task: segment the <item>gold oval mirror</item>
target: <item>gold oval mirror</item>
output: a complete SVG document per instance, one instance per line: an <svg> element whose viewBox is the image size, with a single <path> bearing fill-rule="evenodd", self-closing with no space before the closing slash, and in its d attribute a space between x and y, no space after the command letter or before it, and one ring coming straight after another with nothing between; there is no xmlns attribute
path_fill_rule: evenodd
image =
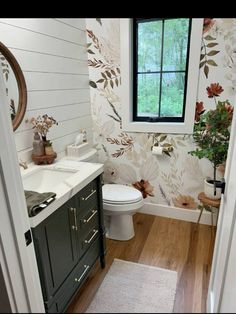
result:
<svg viewBox="0 0 236 314"><path fill-rule="evenodd" d="M27 94L26 85L23 73L17 61L14 56L10 51L4 44L0 42L0 57L2 70L5 83L6 87L6 93L8 101L10 114L11 116L13 128L14 132L18 128L24 116L26 110L27 100Z"/></svg>

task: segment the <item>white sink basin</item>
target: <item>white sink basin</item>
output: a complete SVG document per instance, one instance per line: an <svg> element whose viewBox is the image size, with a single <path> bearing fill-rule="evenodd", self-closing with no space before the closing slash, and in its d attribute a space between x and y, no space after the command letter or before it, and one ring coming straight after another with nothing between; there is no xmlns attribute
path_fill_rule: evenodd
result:
<svg viewBox="0 0 236 314"><path fill-rule="evenodd" d="M76 171L68 170L63 169L63 170L56 169L52 169L38 168L24 175L22 178L24 189L27 190L35 191L40 193L47 192L57 192L57 186L73 175Z"/></svg>

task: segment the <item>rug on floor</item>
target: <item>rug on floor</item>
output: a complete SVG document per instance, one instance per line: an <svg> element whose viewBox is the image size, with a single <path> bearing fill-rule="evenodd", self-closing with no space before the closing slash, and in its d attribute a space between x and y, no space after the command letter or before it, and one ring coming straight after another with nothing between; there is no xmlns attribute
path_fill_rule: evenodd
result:
<svg viewBox="0 0 236 314"><path fill-rule="evenodd" d="M115 258L103 281L86 311L86 313L173 313L173 308L177 282L177 272L147 265L126 261Z"/></svg>

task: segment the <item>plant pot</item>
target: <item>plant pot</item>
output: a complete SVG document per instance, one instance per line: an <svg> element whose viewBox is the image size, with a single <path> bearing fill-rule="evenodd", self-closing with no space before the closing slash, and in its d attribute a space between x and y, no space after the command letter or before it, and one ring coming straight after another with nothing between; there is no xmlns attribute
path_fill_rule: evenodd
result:
<svg viewBox="0 0 236 314"><path fill-rule="evenodd" d="M54 153L53 147L51 146L45 146L45 154L48 155L53 155Z"/></svg>
<svg viewBox="0 0 236 314"><path fill-rule="evenodd" d="M221 183L221 181L216 181L216 195L214 195L215 188L214 187L214 180L210 180L206 179L204 181L204 192L207 197L211 199L220 199L221 197L221 191L222 191L221 187L217 186L217 185Z"/></svg>

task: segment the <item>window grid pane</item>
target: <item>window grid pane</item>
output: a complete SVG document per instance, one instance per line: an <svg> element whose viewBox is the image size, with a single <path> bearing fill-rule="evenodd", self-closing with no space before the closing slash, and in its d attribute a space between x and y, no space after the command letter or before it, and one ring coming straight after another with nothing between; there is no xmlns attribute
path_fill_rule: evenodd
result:
<svg viewBox="0 0 236 314"><path fill-rule="evenodd" d="M159 94L160 82L160 74L152 73L148 73L146 74L138 74L138 85L137 83L138 89L137 97L138 103L138 115L141 116L156 116L160 113L158 108L160 93Z"/></svg>
<svg viewBox="0 0 236 314"><path fill-rule="evenodd" d="M188 38L187 33L188 35L189 19L183 18L173 19L165 20L164 42L163 47L164 52L163 59L163 70L169 71L172 70L176 71L179 70L186 70L186 57Z"/></svg>
<svg viewBox="0 0 236 314"><path fill-rule="evenodd" d="M162 83L163 87L162 92L162 103L160 116L163 117L182 117L183 113L184 90L185 82L185 74L184 72L180 73L175 73L171 72L169 73L164 73L162 77Z"/></svg>
<svg viewBox="0 0 236 314"><path fill-rule="evenodd" d="M162 118L175 118L178 120L184 118L184 113L185 89L186 85L187 61L190 32L190 23L189 19L172 19L173 23L168 20L163 19L158 21L162 23L161 36L161 51L160 70L150 70L146 71L146 67L144 71L140 71L139 60L139 56L137 52L137 66L138 64L137 79L136 112L134 112L134 116L139 117L144 117L146 112L147 113L146 117L154 116ZM176 70L172 69L166 70L166 66L163 63L165 56L164 52L165 44L165 40L164 36L165 32L165 23L172 25L172 32L174 26L182 21L179 20L185 20L184 22L188 24L186 30L188 30L188 36L183 39L186 48L184 52L180 54L181 56L180 61L179 61L181 69ZM147 108L145 111L144 102L140 105L139 104L140 99L142 99L142 92L139 88L143 88L141 83L139 79L140 75L155 75L159 74L160 76L158 79L160 85L159 90L159 97L152 91L150 96L146 98ZM153 106L153 99L159 99L157 104L158 114ZM136 31L138 32L140 24L145 24L145 21L141 22L137 21ZM172 56L178 58L179 56L172 52ZM146 87L146 92L154 89ZM184 55L185 67L183 67L183 57ZM167 98L167 91L170 90L170 94ZM140 39L140 36L137 35L136 40ZM149 103L148 99L152 99L152 103ZM152 112L150 112L150 108L154 108ZM168 105L167 99L171 102ZM169 84L167 79L169 76ZM178 79L181 81L178 84ZM137 49L139 46L137 43ZM163 85L164 87L164 93L163 90ZM164 107L162 111L162 106ZM168 106L170 107L168 110Z"/></svg>
<svg viewBox="0 0 236 314"><path fill-rule="evenodd" d="M162 26L162 22L158 20L159 21L146 21L143 23L138 23L137 26L138 29L137 34L137 43L138 59L137 66L138 72L149 72L153 70L156 71L160 71L161 49L161 45L159 44L161 40L162 33L161 32Z"/></svg>

